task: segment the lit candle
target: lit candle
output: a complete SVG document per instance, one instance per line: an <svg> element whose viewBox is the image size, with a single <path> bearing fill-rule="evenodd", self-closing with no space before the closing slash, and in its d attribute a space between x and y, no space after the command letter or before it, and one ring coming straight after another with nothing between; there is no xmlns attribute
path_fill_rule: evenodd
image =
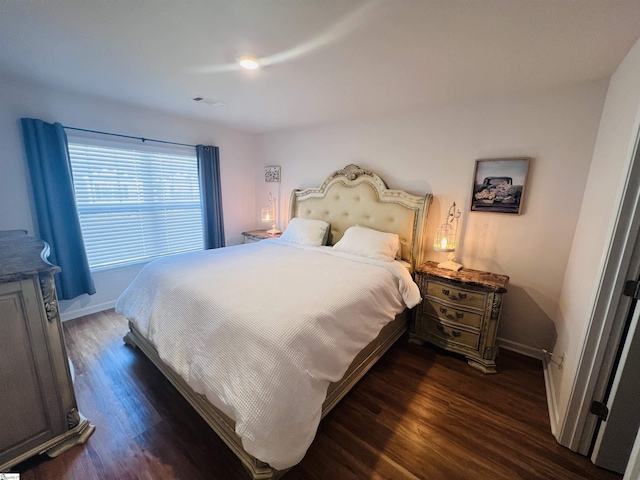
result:
<svg viewBox="0 0 640 480"><path fill-rule="evenodd" d="M443 250L447 248L447 241L446 237L443 237L441 241L441 247Z"/></svg>

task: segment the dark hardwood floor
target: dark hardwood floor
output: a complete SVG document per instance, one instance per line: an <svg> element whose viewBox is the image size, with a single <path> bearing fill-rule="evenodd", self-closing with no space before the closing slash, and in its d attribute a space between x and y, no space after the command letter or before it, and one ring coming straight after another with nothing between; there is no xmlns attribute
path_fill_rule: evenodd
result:
<svg viewBox="0 0 640 480"><path fill-rule="evenodd" d="M289 480L315 479L621 479L619 475L595 467L588 459L558 445L550 432L541 362L503 350L498 361L499 374L486 376L469 367L463 359L432 347L411 345L403 337L320 424L316 438L304 459L284 477ZM111 310L64 323L67 347L76 369L76 391L80 409L97 428L87 444L73 448L56 458L36 457L16 466L22 480L79 479L243 479L245 473L240 463L142 353L122 344L122 336L127 331L126 321Z"/></svg>

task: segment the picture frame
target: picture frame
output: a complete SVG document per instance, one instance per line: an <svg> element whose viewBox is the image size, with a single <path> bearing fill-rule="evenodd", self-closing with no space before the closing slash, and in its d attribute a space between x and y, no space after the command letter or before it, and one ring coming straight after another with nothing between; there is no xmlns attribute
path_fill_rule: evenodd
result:
<svg viewBox="0 0 640 480"><path fill-rule="evenodd" d="M265 169L265 182L280 182L280 166L266 166Z"/></svg>
<svg viewBox="0 0 640 480"><path fill-rule="evenodd" d="M473 181L470 210L477 212L502 213L519 215L523 213L523 203L530 161L530 157L482 159L476 160Z"/></svg>

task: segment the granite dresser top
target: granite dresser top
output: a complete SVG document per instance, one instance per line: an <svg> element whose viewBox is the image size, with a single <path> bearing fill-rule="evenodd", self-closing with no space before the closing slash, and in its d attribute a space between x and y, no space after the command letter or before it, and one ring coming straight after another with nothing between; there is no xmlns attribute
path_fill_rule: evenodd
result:
<svg viewBox="0 0 640 480"><path fill-rule="evenodd" d="M4 283L18 280L43 273L54 274L60 271L60 268L49 263L46 259L49 252L49 247L45 242L34 237L28 236L26 231L22 230L10 230L6 231L0 231L0 283Z"/></svg>

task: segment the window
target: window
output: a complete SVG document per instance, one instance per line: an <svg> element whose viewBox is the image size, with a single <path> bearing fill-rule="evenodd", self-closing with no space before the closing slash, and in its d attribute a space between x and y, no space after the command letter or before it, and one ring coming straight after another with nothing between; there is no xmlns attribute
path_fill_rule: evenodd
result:
<svg viewBox="0 0 640 480"><path fill-rule="evenodd" d="M203 249L202 207L200 197L197 162L195 149L137 142L133 144L126 141L111 142L107 140L69 136L69 149L76 199L82 232L91 270L96 271L140 262L171 254Z"/></svg>

